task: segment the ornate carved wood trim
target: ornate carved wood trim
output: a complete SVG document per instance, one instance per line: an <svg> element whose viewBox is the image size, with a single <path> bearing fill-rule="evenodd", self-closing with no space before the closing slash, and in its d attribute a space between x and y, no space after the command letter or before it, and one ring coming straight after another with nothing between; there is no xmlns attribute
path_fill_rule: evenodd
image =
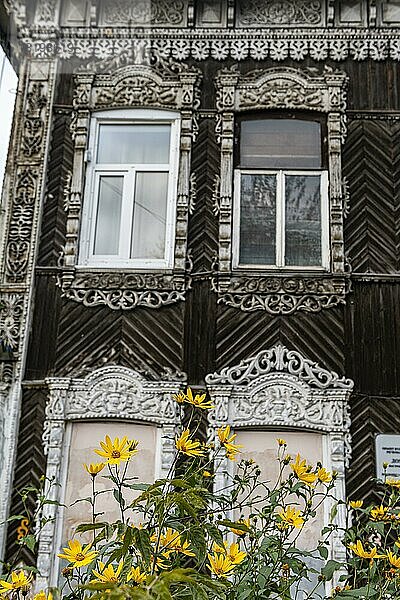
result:
<svg viewBox="0 0 400 600"><path fill-rule="evenodd" d="M46 61L24 60L21 65L15 115L16 115L10 147L9 168L10 175L4 188L4 233L2 241L0 262L2 266L0 285L0 339L3 352L0 362L1 400L0 427L7 453L0 453L0 555L2 555L5 537L5 528L14 468L13 464L18 437L22 372L27 344L26 326L29 320L30 302L32 290L34 259L37 240L39 218L44 190L44 167L48 145L51 109L56 67L55 62Z"/></svg>
<svg viewBox="0 0 400 600"><path fill-rule="evenodd" d="M115 310L129 310L139 306L158 308L184 299L186 290L190 288L190 272L187 268L187 228L189 211L194 202L195 188L190 176L191 147L197 131L197 126L194 111L199 107L199 72L184 65L176 66L175 71L163 65L152 66L131 64L106 74L79 74L75 76L74 113L71 126L75 145L73 170L65 188L65 207L67 215L66 243L60 262L63 268L60 284L65 297L88 306L105 305ZM91 113L94 111L122 107L159 108L180 111L181 125L174 263L172 273L145 272L116 275L105 270L96 273L76 270L81 213L84 185L85 160Z"/></svg>
<svg viewBox="0 0 400 600"><path fill-rule="evenodd" d="M179 420L178 408L171 395L182 386L182 380L149 381L133 370L118 366L111 366L98 369L83 379L63 378L50 378L46 380L49 390L43 436L44 451L47 456L46 476L49 480L60 481L65 441L65 430L67 422L82 420L105 420L114 419L147 423L161 427L161 478L167 474L172 463L175 451L174 440L176 428ZM37 566L39 573L36 579L36 589L46 589L52 582L55 537L60 518L57 505L46 505L44 516L49 520L40 533ZM50 491L51 500L60 501L60 486L53 486Z"/></svg>
<svg viewBox="0 0 400 600"><path fill-rule="evenodd" d="M343 221L345 209L345 187L342 180L341 167L341 145L346 134L345 106L347 77L343 72L326 69L320 76L311 71L281 67L254 71L242 76L237 67L220 70L216 80L218 112L217 116L216 131L221 146L221 178L217 191L216 205L219 217L219 247L218 270L212 285L219 296L219 302L246 311L264 310L273 314L289 314L297 310L313 312L343 303L347 292L343 238ZM246 111L265 109L285 110L298 109L327 114L329 169L329 197L331 274L280 274L275 271L243 276L239 269L232 273L233 164L234 126L235 114Z"/></svg>
<svg viewBox="0 0 400 600"><path fill-rule="evenodd" d="M191 58L197 61L212 59L222 61L229 59L240 61L251 59L258 61L268 59L282 61L288 58L299 61L309 57L317 61L331 60L340 62L348 58L358 61L368 60L381 61L387 59L400 61L400 30L397 26L389 28L370 29L354 28L313 28L309 27L289 28L216 29L178 30L172 41L168 29L156 28L152 29L151 36L139 29L135 32L135 40L125 29L111 28L106 40L100 30L85 28L72 28L58 29L50 36L45 28L21 29L20 36L24 51L34 58L50 59L56 57L67 60L75 57L80 60L88 61L99 60L120 60L129 53L138 61L145 55L152 54L166 59L185 60Z"/></svg>
<svg viewBox="0 0 400 600"><path fill-rule="evenodd" d="M344 473L351 457L350 434L350 416L348 402L354 383L349 379L339 377L337 373L328 371L316 363L281 345L277 345L233 366L224 368L219 372L206 376L207 389L215 407L209 413L209 440L215 441L218 427L229 425L234 429L253 427L270 428L293 428L299 430L319 431L326 437L328 451L327 455L328 467L337 471L336 493L342 500L346 501ZM215 484L217 489L224 489L228 482L225 473L231 473L232 461L225 459L219 471L218 478ZM344 558L345 549L340 540L340 535L335 535L331 545L331 557L337 560ZM340 510L337 519L338 528L345 526L345 511Z"/></svg>

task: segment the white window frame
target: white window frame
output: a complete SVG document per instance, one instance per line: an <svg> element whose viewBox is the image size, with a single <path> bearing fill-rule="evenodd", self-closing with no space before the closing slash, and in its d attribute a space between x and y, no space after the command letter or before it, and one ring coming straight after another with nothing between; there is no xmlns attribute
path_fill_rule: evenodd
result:
<svg viewBox="0 0 400 600"><path fill-rule="evenodd" d="M266 270L264 269L291 271L328 271L330 266L329 221L329 187L328 170L261 169L235 169L234 176L233 230L233 267L237 269L256 270ZM321 207L321 264L313 266L307 265L285 265L285 237L286 233L285 214L285 175L316 175L320 177ZM277 179L276 204L276 264L256 264L240 262L240 222L241 200L241 176L246 174L257 175L275 175Z"/></svg>
<svg viewBox="0 0 400 600"><path fill-rule="evenodd" d="M89 145L87 152L87 168L80 241L78 267L146 269L172 269L174 264L175 230L179 161L180 113L173 111L146 109L104 110L93 114L90 130ZM164 259L140 259L130 258L134 202L129 200L134 198L135 180L136 173L145 171L156 172L168 172L169 178L168 185ZM100 126L105 124L166 124L171 126L169 164L108 164L96 162ZM99 183L100 177L106 175L124 176L124 182L118 255L94 255L94 246Z"/></svg>

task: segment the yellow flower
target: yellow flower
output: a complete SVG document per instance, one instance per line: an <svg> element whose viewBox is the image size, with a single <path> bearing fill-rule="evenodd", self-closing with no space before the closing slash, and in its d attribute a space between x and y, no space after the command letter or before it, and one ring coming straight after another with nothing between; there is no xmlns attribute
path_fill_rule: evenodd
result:
<svg viewBox="0 0 400 600"><path fill-rule="evenodd" d="M322 482L323 483L330 483L332 480L332 474L328 471L325 470L325 468L319 468L317 475L318 481Z"/></svg>
<svg viewBox="0 0 400 600"><path fill-rule="evenodd" d="M226 549L226 556L231 560L232 564L237 565L241 563L246 557L247 556L246 552L242 551L240 551L239 546L237 543L232 543L229 548L227 546Z"/></svg>
<svg viewBox="0 0 400 600"><path fill-rule="evenodd" d="M130 571L127 576L127 582L131 581L136 584L138 585L142 583L146 580L147 576L147 574L141 572L139 567L132 567Z"/></svg>
<svg viewBox="0 0 400 600"><path fill-rule="evenodd" d="M95 477L98 473L102 471L105 466L105 463L99 462L101 463L90 463L89 467L85 462L84 467L89 474L93 477Z"/></svg>
<svg viewBox="0 0 400 600"><path fill-rule="evenodd" d="M301 510L297 510L293 507L288 506L286 509L283 509L278 513L282 523L285 527L291 526L297 528L301 528L305 520L301 516Z"/></svg>
<svg viewBox="0 0 400 600"><path fill-rule="evenodd" d="M117 436L113 442L107 434L104 442L100 441L101 450L96 449L94 452L99 455L107 459L107 463L111 465L114 464L119 465L123 461L129 460L137 452L136 448L131 450L132 441L128 441L127 435L120 440Z"/></svg>
<svg viewBox="0 0 400 600"><path fill-rule="evenodd" d="M33 600L53 600L53 596L51 592L50 592L46 595L47 594L43 591L41 591L34 595L34 596Z"/></svg>
<svg viewBox="0 0 400 600"><path fill-rule="evenodd" d="M355 501L350 501L349 504L351 508L356 509L361 508L363 505L363 500L359 500Z"/></svg>
<svg viewBox="0 0 400 600"><path fill-rule="evenodd" d="M385 555L378 555L376 547L373 547L368 551L364 548L362 543L359 539L357 542L349 545L349 549L355 554L361 558L373 560L375 558L385 558Z"/></svg>
<svg viewBox="0 0 400 600"><path fill-rule="evenodd" d="M194 397L190 387L187 388L186 397L186 401L190 404L198 408L205 409L209 409L214 408L214 404L213 406L210 401L205 400L206 396L206 393L202 394L196 394Z"/></svg>
<svg viewBox="0 0 400 600"><path fill-rule="evenodd" d="M99 552L94 551L90 551L91 544L86 545L83 549L80 542L76 540L69 540L68 543L69 548L63 548L64 554L61 553L56 556L67 560L74 567L78 568L87 565L92 562L95 558Z"/></svg>
<svg viewBox="0 0 400 600"><path fill-rule="evenodd" d="M172 397L177 403L182 404L184 403L186 399L186 395L181 391L177 394L173 394Z"/></svg>
<svg viewBox="0 0 400 600"><path fill-rule="evenodd" d="M221 445L225 447L226 453L226 457L230 460L235 460L236 454L240 452L240 448L242 448L242 445L233 443L235 439L237 434L231 434L230 427L228 424L225 428L218 428L217 432Z"/></svg>
<svg viewBox="0 0 400 600"><path fill-rule="evenodd" d="M316 473L310 473L310 467L307 466L305 459L301 461L299 453L296 457L295 463L291 463L290 466L294 473L297 478L304 483L310 486L316 481L317 477Z"/></svg>
<svg viewBox="0 0 400 600"><path fill-rule="evenodd" d="M387 513L388 513L389 508L387 507L383 507L383 505L378 506L380 507L374 507L370 512L370 519L374 521L384 521L388 520L389 516Z"/></svg>
<svg viewBox="0 0 400 600"><path fill-rule="evenodd" d="M178 451L190 456L194 457L199 456L203 456L204 452L201 448L201 443L198 441L194 441L189 438L190 434L189 429L185 429L181 435L181 436L176 438L175 445Z"/></svg>
<svg viewBox="0 0 400 600"><path fill-rule="evenodd" d="M400 480L392 479L387 479L385 482L385 484L391 487L393 487L399 489L400 489Z"/></svg>
<svg viewBox="0 0 400 600"><path fill-rule="evenodd" d="M213 478L214 476L213 474L206 470L205 469L202 473L203 477L209 478Z"/></svg>
<svg viewBox="0 0 400 600"><path fill-rule="evenodd" d="M400 568L400 557L389 551L387 554L387 557L392 566L396 568Z"/></svg>
<svg viewBox="0 0 400 600"><path fill-rule="evenodd" d="M287 444L285 440L281 438L279 438L278 437L277 442L280 447L282 446L286 446Z"/></svg>
<svg viewBox="0 0 400 600"><path fill-rule="evenodd" d="M240 530L242 529L237 529L234 527L230 527L230 530L236 535L240 537L244 537L247 534L251 527L249 519L241 519L235 524L243 526L247 529Z"/></svg>
<svg viewBox="0 0 400 600"><path fill-rule="evenodd" d="M160 536L160 544L162 548L164 557L168 557L172 552L178 552L184 554L188 556L196 556L190 549L189 542L187 541L182 541L179 532L175 531L171 528L167 528L166 532ZM157 541L157 535L152 536L152 541Z"/></svg>
<svg viewBox="0 0 400 600"><path fill-rule="evenodd" d="M225 554L219 553L215 553L212 555L208 553L208 557L210 564L206 566L215 575L220 578L225 578L234 570L235 566L231 561Z"/></svg>
<svg viewBox="0 0 400 600"><path fill-rule="evenodd" d="M119 576L122 570L123 566L123 560L121 560L118 565L116 571L114 571L114 566L110 563L107 567L104 562L99 561L99 571L93 570L92 572L96 579L92 580L91 583L119 583Z"/></svg>
<svg viewBox="0 0 400 600"><path fill-rule="evenodd" d="M23 588L27 588L30 584L32 580L32 573L28 577L23 570L18 571L13 571L11 574L11 581L0 580L0 593L5 593L19 589Z"/></svg>

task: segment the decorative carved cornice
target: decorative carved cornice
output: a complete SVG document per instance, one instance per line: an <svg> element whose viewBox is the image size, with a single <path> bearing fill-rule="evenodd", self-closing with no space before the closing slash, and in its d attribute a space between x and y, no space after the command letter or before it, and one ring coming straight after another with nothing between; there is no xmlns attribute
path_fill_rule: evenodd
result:
<svg viewBox="0 0 400 600"><path fill-rule="evenodd" d="M101 61L119 58L123 59L129 52L136 61L143 61L145 57L156 56L179 61L191 58L199 62L210 58L220 61L231 59L238 61L252 59L258 61L268 59L279 61L290 59L301 61L308 57L318 61L332 60L340 62L349 58L356 61L371 60L379 61L387 59L400 60L400 31L397 27L373 29L327 28L296 28L212 29L199 29L195 30L183 29L172 32L167 29L153 28L150 36L146 31L136 30L133 39L129 29L109 29L105 39L102 29L84 28L68 28L49 31L45 28L21 28L20 35L25 51L35 58L46 59L58 57L67 61L74 57L83 61Z"/></svg>
<svg viewBox="0 0 400 600"><path fill-rule="evenodd" d="M238 385L246 385L264 375L275 372L284 373L295 376L300 380L317 389L343 389L352 390L353 382L321 367L317 363L305 358L295 350L290 350L279 344L269 349L261 351L254 357L241 361L238 366L224 368L218 373L211 374L206 376L206 384L211 385L221 384Z"/></svg>

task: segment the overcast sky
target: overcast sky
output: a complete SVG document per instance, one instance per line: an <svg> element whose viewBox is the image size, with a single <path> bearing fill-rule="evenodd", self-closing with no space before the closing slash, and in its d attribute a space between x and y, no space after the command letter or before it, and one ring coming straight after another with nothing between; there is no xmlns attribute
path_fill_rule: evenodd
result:
<svg viewBox="0 0 400 600"><path fill-rule="evenodd" d="M17 86L17 77L9 62L0 46L0 197L2 187L10 133Z"/></svg>

